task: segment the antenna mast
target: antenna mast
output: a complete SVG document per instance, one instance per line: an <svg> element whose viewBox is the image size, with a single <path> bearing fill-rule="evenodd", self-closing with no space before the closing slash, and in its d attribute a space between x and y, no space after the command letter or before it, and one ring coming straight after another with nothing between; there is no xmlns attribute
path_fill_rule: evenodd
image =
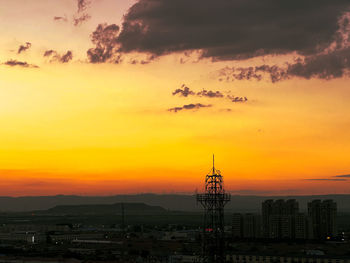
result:
<svg viewBox="0 0 350 263"><path fill-rule="evenodd" d="M210 172L206 177L205 182L205 193L197 194L197 201L200 202L204 209L204 218L202 252L202 262L215 263L225 263L225 254L224 250L225 246L224 225L224 207L230 200L230 195L225 192L223 185L223 178L220 171L215 169L215 160L213 154L213 166Z"/></svg>

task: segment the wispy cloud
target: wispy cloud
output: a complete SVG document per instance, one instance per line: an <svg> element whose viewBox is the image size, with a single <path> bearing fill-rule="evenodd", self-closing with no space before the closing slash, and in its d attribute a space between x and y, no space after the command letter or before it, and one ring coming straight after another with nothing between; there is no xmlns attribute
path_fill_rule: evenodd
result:
<svg viewBox="0 0 350 263"><path fill-rule="evenodd" d="M91 17L91 15L86 12L89 8L91 5L92 1L88 0L76 0L77 6L77 8L72 18L73 25L75 26L79 26L86 21L88 21ZM53 19L55 21L69 22L66 15L63 16L54 16Z"/></svg>
<svg viewBox="0 0 350 263"><path fill-rule="evenodd" d="M82 14L82 15L74 17L73 20L73 24L74 26L78 26L82 24L84 22L90 19L91 17L91 15L87 14Z"/></svg>

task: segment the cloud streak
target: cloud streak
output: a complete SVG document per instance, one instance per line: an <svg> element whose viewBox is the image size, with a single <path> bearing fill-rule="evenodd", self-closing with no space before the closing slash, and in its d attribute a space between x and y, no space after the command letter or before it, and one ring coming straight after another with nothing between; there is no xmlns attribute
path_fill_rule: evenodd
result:
<svg viewBox="0 0 350 263"><path fill-rule="evenodd" d="M350 178L350 174L346 174L344 175L337 175L333 177L344 178Z"/></svg>
<svg viewBox="0 0 350 263"><path fill-rule="evenodd" d="M313 178L311 179L303 179L306 181L337 181L335 182L342 181L347 181L347 179L335 178Z"/></svg>
<svg viewBox="0 0 350 263"><path fill-rule="evenodd" d="M54 16L53 20L56 21L60 21L67 22L68 20L66 16L62 17L64 16Z"/></svg>

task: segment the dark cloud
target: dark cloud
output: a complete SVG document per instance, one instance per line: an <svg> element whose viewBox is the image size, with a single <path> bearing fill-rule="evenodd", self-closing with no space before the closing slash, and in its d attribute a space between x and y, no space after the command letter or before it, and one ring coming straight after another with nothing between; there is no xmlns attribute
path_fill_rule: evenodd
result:
<svg viewBox="0 0 350 263"><path fill-rule="evenodd" d="M311 55L316 54L337 40L335 33L340 27L338 23L340 16L349 9L349 0L264 0L237 0L233 1L221 0L214 1L210 0L140 0L131 7L125 16L121 33L118 37L119 51L124 52L142 52L154 54L158 56L180 51L201 50L201 56L211 58L215 60L236 60L271 54L284 54L295 52L301 55Z"/></svg>
<svg viewBox="0 0 350 263"><path fill-rule="evenodd" d="M347 178L350 178L350 174L346 174L344 175L337 175L333 177Z"/></svg>
<svg viewBox="0 0 350 263"><path fill-rule="evenodd" d="M347 181L347 179L333 178L317 178L315 179L305 179L303 180L310 181Z"/></svg>
<svg viewBox="0 0 350 263"><path fill-rule="evenodd" d="M70 61L71 59L72 61L73 55L72 51L68 51L60 58L60 62L62 63L66 63Z"/></svg>
<svg viewBox="0 0 350 263"><path fill-rule="evenodd" d="M48 50L44 52L43 56L51 58L50 62L54 62L67 63L73 59L73 55L72 51L68 50L65 54L61 55L56 51L54 50Z"/></svg>
<svg viewBox="0 0 350 263"><path fill-rule="evenodd" d="M216 73L217 77L219 81L225 81L230 82L228 81L243 80L255 80L259 81L262 80L265 74L269 74L272 82L276 82L286 75L285 70L277 66L262 65L255 67L227 67L223 68Z"/></svg>
<svg viewBox="0 0 350 263"><path fill-rule="evenodd" d="M99 24L96 29L91 35L91 39L95 47L88 50L87 53L89 62L94 63L101 63L106 62L121 63L121 54L116 51L116 39L119 33L120 27L115 24L109 24L111 25L103 24Z"/></svg>
<svg viewBox="0 0 350 263"><path fill-rule="evenodd" d="M190 104L184 105L181 107L176 107L168 109L168 111L172 112L176 112L175 113L179 111L186 110L190 110L203 108L208 107L212 107L212 105L206 105L199 103L195 104Z"/></svg>
<svg viewBox="0 0 350 263"><path fill-rule="evenodd" d="M271 66L269 65L260 65L262 66L248 67L226 67L218 71L218 77L219 81L223 81L246 80L254 80L261 81L265 75L269 75L271 82L275 83L275 82L287 79L288 75L287 70L276 65Z"/></svg>
<svg viewBox="0 0 350 263"><path fill-rule="evenodd" d="M329 79L338 78L348 74L350 67L350 2L346 0L264 0L238 0L234 1L220 0L216 1L208 0L138 0L125 15L121 32L113 36L110 58L115 53L139 52L159 56L176 52L182 52L186 55L198 50L201 58L211 58L215 60L240 60L264 55L287 54L295 53L300 59L296 61L287 63L283 66L265 64L260 66L231 68L227 69L218 79L227 81L238 80L260 80L267 78L273 83L295 77L308 79L313 78Z"/></svg>
<svg viewBox="0 0 350 263"><path fill-rule="evenodd" d="M207 90L203 89L202 91L198 92L197 93L193 91L188 87L184 84L181 86L182 87L177 89L171 94L173 95L175 95L179 94L180 96L187 97L191 95L194 96L202 97L217 98L222 98L225 96L219 91L215 91Z"/></svg>
<svg viewBox="0 0 350 263"><path fill-rule="evenodd" d="M45 57L54 56L52 55L57 55L57 52L53 50L48 50L46 51L45 51L43 56Z"/></svg>
<svg viewBox="0 0 350 263"><path fill-rule="evenodd" d="M13 60L9 60L5 62L4 61L3 65L14 67L15 66L27 68L39 68L39 66L32 64L26 63L28 62Z"/></svg>
<svg viewBox="0 0 350 263"><path fill-rule="evenodd" d="M293 77L298 77L306 79L316 78L329 80L330 79L338 78L349 75L350 63L350 47L343 49L306 57L304 59L300 59L294 63L287 64L286 67L264 65L253 67L241 68L228 67L221 69L218 73L218 77L219 81L250 80L255 80L260 81L266 76L268 76L272 83L289 79Z"/></svg>
<svg viewBox="0 0 350 263"><path fill-rule="evenodd" d="M227 98L231 100L232 102L236 103L243 102L247 102L248 100L248 98L246 97L238 97L230 95L227 95Z"/></svg>
<svg viewBox="0 0 350 263"><path fill-rule="evenodd" d="M32 45L30 42L26 42L25 45L21 45L19 46L18 51L17 53L19 54L29 49Z"/></svg>
<svg viewBox="0 0 350 263"><path fill-rule="evenodd" d="M177 95L177 94L183 97L194 96L202 97L215 98L219 98L228 99L232 102L236 103L241 102L241 103L249 101L247 97L239 97L231 95L227 95L225 96L222 92L218 91L205 90L204 88L201 92L196 92L192 90L184 84L182 84L181 88L179 88L172 92L172 95Z"/></svg>
<svg viewBox="0 0 350 263"><path fill-rule="evenodd" d="M179 94L180 96L187 97L190 95L194 95L197 94L193 91L189 89L191 88L187 87L184 83L181 87L181 88L175 90L172 94L172 95L176 95Z"/></svg>
<svg viewBox="0 0 350 263"><path fill-rule="evenodd" d="M292 76L301 77L307 79L314 78L327 79L331 79L343 77L344 75L348 75L348 71L350 68L350 47L343 49L334 51L324 54L318 54L320 55L306 57L304 61L293 64L288 65L287 71L287 75L291 77Z"/></svg>
<svg viewBox="0 0 350 263"><path fill-rule="evenodd" d="M219 91L203 90L199 92L198 91L197 96L203 97L216 98L222 98L225 96Z"/></svg>
<svg viewBox="0 0 350 263"><path fill-rule="evenodd" d="M350 65L350 12L345 12L338 18L338 29L333 35L333 41L329 43L329 45L320 49L317 53L304 55L292 62L287 63L283 66L272 65L263 65L259 66L242 68L242 67L235 68L226 67L218 72L218 77L220 81L247 80L257 80L259 81L267 75L273 83L293 77L298 77L306 79L316 78L329 80L330 79L338 78L349 75Z"/></svg>

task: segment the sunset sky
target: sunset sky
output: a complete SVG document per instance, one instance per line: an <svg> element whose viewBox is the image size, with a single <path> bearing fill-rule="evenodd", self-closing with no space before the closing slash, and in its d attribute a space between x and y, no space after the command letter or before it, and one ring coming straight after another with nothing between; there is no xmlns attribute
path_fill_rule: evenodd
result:
<svg viewBox="0 0 350 263"><path fill-rule="evenodd" d="M203 188L204 178L211 166L212 153L216 154L216 166L224 176L226 190L233 194L253 195L350 194L350 83L349 79L350 59L350 2L345 0L129 0L0 0L0 180L1 194L14 196L67 194L98 195L133 193L192 193Z"/></svg>

